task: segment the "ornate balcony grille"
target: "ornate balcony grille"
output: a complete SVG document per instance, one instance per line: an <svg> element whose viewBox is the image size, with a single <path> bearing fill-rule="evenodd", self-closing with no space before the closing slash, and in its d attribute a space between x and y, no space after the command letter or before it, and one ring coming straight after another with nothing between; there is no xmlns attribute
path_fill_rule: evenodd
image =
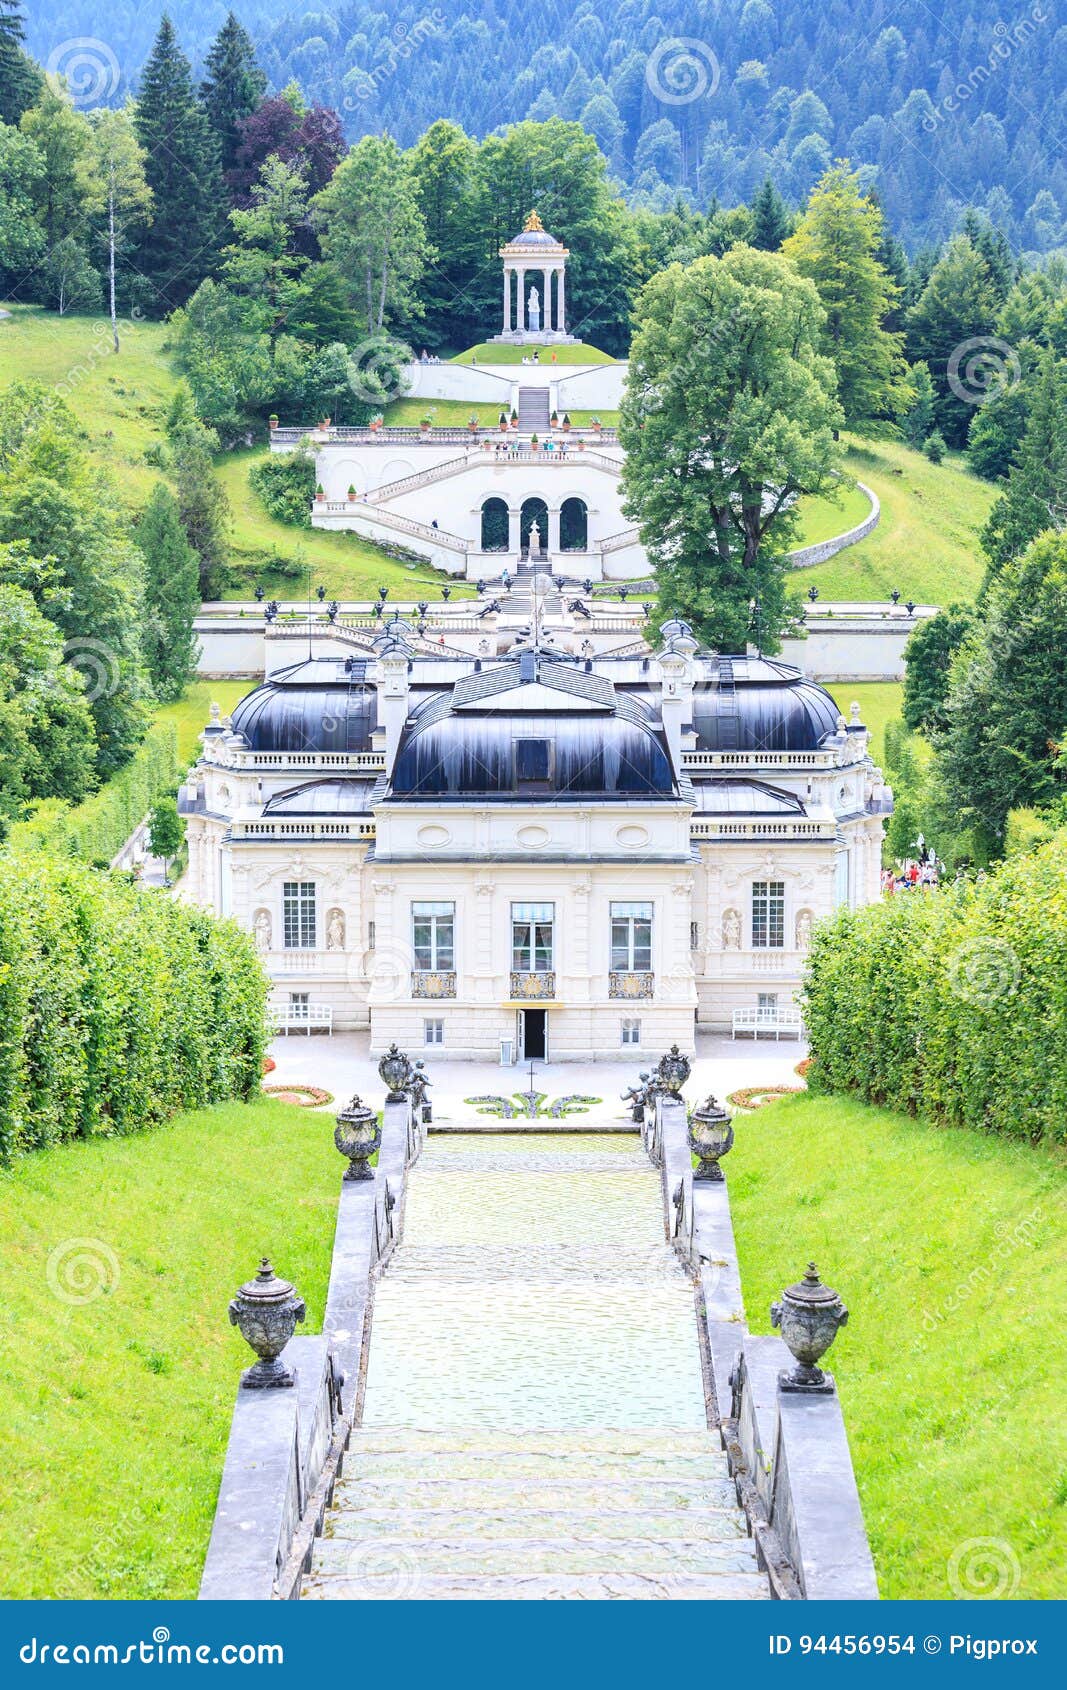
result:
<svg viewBox="0 0 1067 1690"><path fill-rule="evenodd" d="M512 971L510 977L511 998L524 1000L555 999L556 977L554 972L531 973L516 971Z"/></svg>
<svg viewBox="0 0 1067 1690"><path fill-rule="evenodd" d="M412 972L412 997L423 999L435 999L456 998L456 973L451 971L427 971L417 970Z"/></svg>
<svg viewBox="0 0 1067 1690"><path fill-rule="evenodd" d="M612 970L609 974L609 998L624 1000L651 999L654 994L654 973L642 971L625 972Z"/></svg>

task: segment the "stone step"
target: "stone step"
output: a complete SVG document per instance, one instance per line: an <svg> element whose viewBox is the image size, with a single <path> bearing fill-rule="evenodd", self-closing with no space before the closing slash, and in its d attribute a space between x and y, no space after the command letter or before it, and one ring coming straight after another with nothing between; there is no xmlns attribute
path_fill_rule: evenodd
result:
<svg viewBox="0 0 1067 1690"><path fill-rule="evenodd" d="M434 1575L407 1579L401 1571L355 1579L341 1577L320 1579L315 1573L303 1582L302 1599L386 1600L620 1600L667 1599L695 1601L769 1599L766 1576L757 1572L732 1572L688 1574L618 1572L593 1575L536 1574L511 1576L478 1576Z"/></svg>
<svg viewBox="0 0 1067 1690"><path fill-rule="evenodd" d="M611 1452L625 1457L649 1454L659 1456L668 1452L723 1457L718 1433L685 1427L644 1430L598 1428L594 1434L560 1430L520 1432L445 1427L423 1428L367 1427L353 1429L350 1451L378 1454L418 1451L488 1455L495 1453L562 1456L571 1453L590 1453L598 1456Z"/></svg>
<svg viewBox="0 0 1067 1690"><path fill-rule="evenodd" d="M351 1541L377 1539L445 1542L490 1540L494 1543L534 1539L544 1542L581 1544L587 1541L630 1540L673 1540L682 1530L689 1539L733 1541L746 1537L736 1508L680 1507L649 1512L618 1508L605 1510L586 1505L585 1498L574 1497L572 1508L542 1509L525 1506L522 1497L498 1506L486 1506L477 1491L466 1507L374 1508L353 1506L328 1517L324 1537Z"/></svg>
<svg viewBox="0 0 1067 1690"><path fill-rule="evenodd" d="M332 1522L337 1523L347 1511L468 1510L473 1507L490 1510L564 1512L583 1509L600 1514L631 1511L636 1514L669 1511L681 1513L737 1509L735 1485L726 1476L677 1482L660 1479L600 1478L591 1483L587 1478L540 1480L488 1477L477 1481L422 1476L402 1479L377 1479L372 1469L362 1474L350 1467L335 1489Z"/></svg>
<svg viewBox="0 0 1067 1690"><path fill-rule="evenodd" d="M412 1541L401 1532L391 1536L322 1537L317 1543L313 1571L318 1578L333 1576L358 1580L400 1571L416 1580L437 1575L520 1576L532 1573L594 1575L616 1572L647 1574L653 1571L663 1577L681 1574L742 1573L756 1570L755 1545L747 1536L728 1539L661 1537L543 1539L539 1537L515 1538L493 1543L459 1537Z"/></svg>
<svg viewBox="0 0 1067 1690"><path fill-rule="evenodd" d="M443 1452L431 1455L415 1448L382 1453L366 1461L365 1473L377 1482L410 1478L428 1478L472 1481L507 1478L550 1482L559 1479L605 1479L646 1480L685 1485L726 1476L725 1456L708 1453L620 1456L609 1449L531 1453L520 1450L477 1453L473 1451ZM358 1469L358 1446L347 1458L346 1469L350 1474Z"/></svg>

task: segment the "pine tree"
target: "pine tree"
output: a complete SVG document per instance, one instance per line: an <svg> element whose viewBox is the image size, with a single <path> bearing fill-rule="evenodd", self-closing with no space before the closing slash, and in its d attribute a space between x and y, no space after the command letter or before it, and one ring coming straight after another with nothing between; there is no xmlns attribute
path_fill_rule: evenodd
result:
<svg viewBox="0 0 1067 1690"><path fill-rule="evenodd" d="M909 444L918 449L922 448L933 427L935 393L929 369L925 362L919 361L910 369L910 379L913 397L901 420L902 431Z"/></svg>
<svg viewBox="0 0 1067 1690"><path fill-rule="evenodd" d="M25 31L21 0L0 0L0 122L17 124L24 112L32 106L43 91L44 83L40 69L22 50Z"/></svg>
<svg viewBox="0 0 1067 1690"><path fill-rule="evenodd" d="M772 180L767 177L752 203L750 209L751 224L748 244L758 249L768 251L777 251L790 234L792 220L783 198Z"/></svg>
<svg viewBox="0 0 1067 1690"><path fill-rule="evenodd" d="M186 536L177 500L162 483L157 484L135 530L135 540L144 558L144 625L142 640L145 661L158 699L171 700L178 698L195 672L198 643L193 624L200 607L199 561Z"/></svg>
<svg viewBox="0 0 1067 1690"><path fill-rule="evenodd" d="M800 222L781 250L799 272L813 280L827 315L822 345L837 367L840 397L847 422L857 422L875 416L895 413L911 398L900 336L886 331L883 323L899 297L897 287L876 257L883 233L882 211L862 193L858 175L839 165L826 173L815 187Z"/></svg>
<svg viewBox="0 0 1067 1690"><path fill-rule="evenodd" d="M198 418L189 388L181 382L172 399L165 424L177 486L178 510L187 539L198 559L200 597L205 599L215 597L221 589L222 577L229 558L228 534L230 522L230 506L225 490L214 473L212 455L219 447L218 435Z"/></svg>
<svg viewBox="0 0 1067 1690"><path fill-rule="evenodd" d="M223 229L224 195L216 140L205 113L194 96L189 62L179 49L171 20L164 14L144 72L136 114L137 136L147 154L146 177L155 205L154 221L141 240L138 265L154 289L156 308L161 316L183 303L216 264Z"/></svg>
<svg viewBox="0 0 1067 1690"><path fill-rule="evenodd" d="M986 395L985 381L989 372L979 361L972 369L975 352L980 354L994 328L996 298L985 259L965 236L955 236L933 269L918 301L908 315L908 352L913 361L921 359L927 362L937 390L936 424L952 448L961 448L965 443L974 408Z"/></svg>
<svg viewBox="0 0 1067 1690"><path fill-rule="evenodd" d="M1031 396L1029 418L1009 474L1007 488L994 505L980 540L989 560L989 578L996 576L1011 559L1019 557L1037 536L1047 530L1062 531L1067 524L1067 363L1046 352L1042 357Z"/></svg>
<svg viewBox="0 0 1067 1690"><path fill-rule="evenodd" d="M252 40L231 10L206 57L207 74L200 87L200 96L210 124L217 140L222 169L225 173L233 168L239 141L239 124L262 105L267 85L266 76L258 65Z"/></svg>

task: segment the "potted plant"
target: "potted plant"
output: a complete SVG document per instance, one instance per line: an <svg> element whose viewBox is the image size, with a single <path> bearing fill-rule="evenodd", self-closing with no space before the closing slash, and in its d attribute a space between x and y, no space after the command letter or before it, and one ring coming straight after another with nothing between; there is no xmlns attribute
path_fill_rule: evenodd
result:
<svg viewBox="0 0 1067 1690"><path fill-rule="evenodd" d="M517 410L512 409L511 414L511 425L512 430L518 430L519 420Z"/></svg>
<svg viewBox="0 0 1067 1690"><path fill-rule="evenodd" d="M570 432L571 428L571 420L568 413L565 413L563 418L562 427L564 432Z"/></svg>
<svg viewBox="0 0 1067 1690"><path fill-rule="evenodd" d="M550 417L550 426L554 428L559 426L559 419L557 411L553 410Z"/></svg>
<svg viewBox="0 0 1067 1690"><path fill-rule="evenodd" d="M272 432L278 428L279 424L279 416L275 413L271 413L268 419L268 427Z"/></svg>
<svg viewBox="0 0 1067 1690"><path fill-rule="evenodd" d="M315 497L317 502L321 502L325 500L325 490L322 483L318 483L316 487Z"/></svg>
<svg viewBox="0 0 1067 1690"><path fill-rule="evenodd" d="M468 429L472 434L477 433L480 425L478 414L472 413L468 419Z"/></svg>
<svg viewBox="0 0 1067 1690"><path fill-rule="evenodd" d="M424 435L428 434L432 423L431 415L427 414L420 419L420 432Z"/></svg>
<svg viewBox="0 0 1067 1690"><path fill-rule="evenodd" d="M591 418L591 425L595 433L600 434L602 426L601 421L596 415Z"/></svg>
<svg viewBox="0 0 1067 1690"><path fill-rule="evenodd" d="M579 452L585 451L585 441L583 437L579 436L578 441L578 448Z"/></svg>
<svg viewBox="0 0 1067 1690"><path fill-rule="evenodd" d="M349 484L347 491L348 503L356 502L357 496L356 488L353 484Z"/></svg>
<svg viewBox="0 0 1067 1690"><path fill-rule="evenodd" d="M320 424L320 428L324 431L329 431L331 424L331 419L329 415L323 418Z"/></svg>
<svg viewBox="0 0 1067 1690"><path fill-rule="evenodd" d="M532 451L537 452L540 448L539 438L536 432L532 434L530 443Z"/></svg>
<svg viewBox="0 0 1067 1690"><path fill-rule="evenodd" d="M369 426L372 432L377 432L382 428L384 419L380 413L370 419Z"/></svg>
<svg viewBox="0 0 1067 1690"><path fill-rule="evenodd" d="M506 412L502 411L499 417L499 427L501 432L506 432L508 428L508 416Z"/></svg>

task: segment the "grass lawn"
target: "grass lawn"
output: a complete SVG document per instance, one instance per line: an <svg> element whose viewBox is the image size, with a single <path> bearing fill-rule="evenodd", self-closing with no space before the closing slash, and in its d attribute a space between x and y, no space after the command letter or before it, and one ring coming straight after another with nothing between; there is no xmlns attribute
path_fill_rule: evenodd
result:
<svg viewBox="0 0 1067 1690"><path fill-rule="evenodd" d="M827 683L827 689L835 700L846 720L850 720L850 704L857 700L861 706L861 721L868 727L871 736L870 751L876 762L880 760L884 751L885 728L888 722L902 713L903 683L893 682L877 682L855 683Z"/></svg>
<svg viewBox="0 0 1067 1690"><path fill-rule="evenodd" d="M883 1597L950 1598L949 1560L969 1539L997 1539L994 1563L1020 1569L1019 1599L1067 1597L1067 1433L1062 1410L1067 1381L1063 1360L1060 1277L1049 1268L1065 1252L1063 1157L976 1133L944 1129L845 1099L804 1096L741 1117L728 1172L747 1311L752 1330L770 1332L768 1306L813 1257L851 1310L832 1356Z"/></svg>
<svg viewBox="0 0 1067 1690"><path fill-rule="evenodd" d="M503 343L482 343L453 357L450 362L468 364L476 361L481 364L521 364L523 356L530 356L536 344L540 348L540 364L551 364L554 351L558 365L574 365L608 364L619 361L587 343L551 346L546 343L531 343L524 345L515 345Z"/></svg>
<svg viewBox="0 0 1067 1690"><path fill-rule="evenodd" d="M353 532L329 532L301 529L279 522L270 516L248 482L249 469L268 455L266 447L227 454L217 461L217 472L228 496L233 516L232 564L243 571L247 579L235 579L226 587L226 598L248 598L254 581L261 582L268 595L286 599L306 597L309 565L314 585L323 584L329 596L345 599L373 597L381 584L407 595L424 583L434 598L449 578L425 563L405 562L390 556ZM295 577L271 566L271 559L300 563L300 574ZM470 595L471 589L458 582L454 584L454 597Z"/></svg>
<svg viewBox="0 0 1067 1690"><path fill-rule="evenodd" d="M857 486L842 488L837 502L827 496L800 500L799 508L799 522L795 544L797 548L816 544L840 534L858 525L868 517L871 509L870 502Z"/></svg>
<svg viewBox="0 0 1067 1690"><path fill-rule="evenodd" d="M109 321L104 316L59 315L32 306L6 304L13 316L0 322L0 367L3 385L12 380L37 380L55 388L85 428L89 447L115 477L124 500L137 508L146 501L161 471L144 461L147 446L161 438L165 411L177 382L162 345L166 332L163 324L145 322L120 328L121 353L113 354Z"/></svg>
<svg viewBox="0 0 1067 1690"><path fill-rule="evenodd" d="M222 716L226 717L256 683L247 679L228 680L197 680L190 684L179 701L158 706L153 713L155 720L172 721L176 724L179 757L183 764L190 764L199 754L198 736L209 720L211 702L218 703Z"/></svg>
<svg viewBox="0 0 1067 1690"><path fill-rule="evenodd" d="M5 1290L0 1342L4 1411L0 1425L6 1503L0 1515L0 1597L195 1597L212 1520L239 1371L252 1357L227 1318L227 1301L267 1252L308 1301L307 1331L319 1331L327 1284L340 1171L329 1116L265 1100L195 1111L142 1136L67 1145L25 1158L0 1175L0 1252ZM84 1263L80 1280L72 1263L66 1280L53 1253L74 1240ZM64 1300L51 1286L89 1291L101 1279L106 1289L91 1301Z"/></svg>
<svg viewBox="0 0 1067 1690"><path fill-rule="evenodd" d="M846 465L850 474L870 486L881 500L881 521L870 536L824 563L796 572L795 583L805 589L816 584L825 599L886 600L893 588L921 603L943 604L974 599L985 569L977 538L997 494L994 486L971 475L957 455L936 466L907 446L893 440L849 440ZM842 521L836 531L852 525Z"/></svg>

